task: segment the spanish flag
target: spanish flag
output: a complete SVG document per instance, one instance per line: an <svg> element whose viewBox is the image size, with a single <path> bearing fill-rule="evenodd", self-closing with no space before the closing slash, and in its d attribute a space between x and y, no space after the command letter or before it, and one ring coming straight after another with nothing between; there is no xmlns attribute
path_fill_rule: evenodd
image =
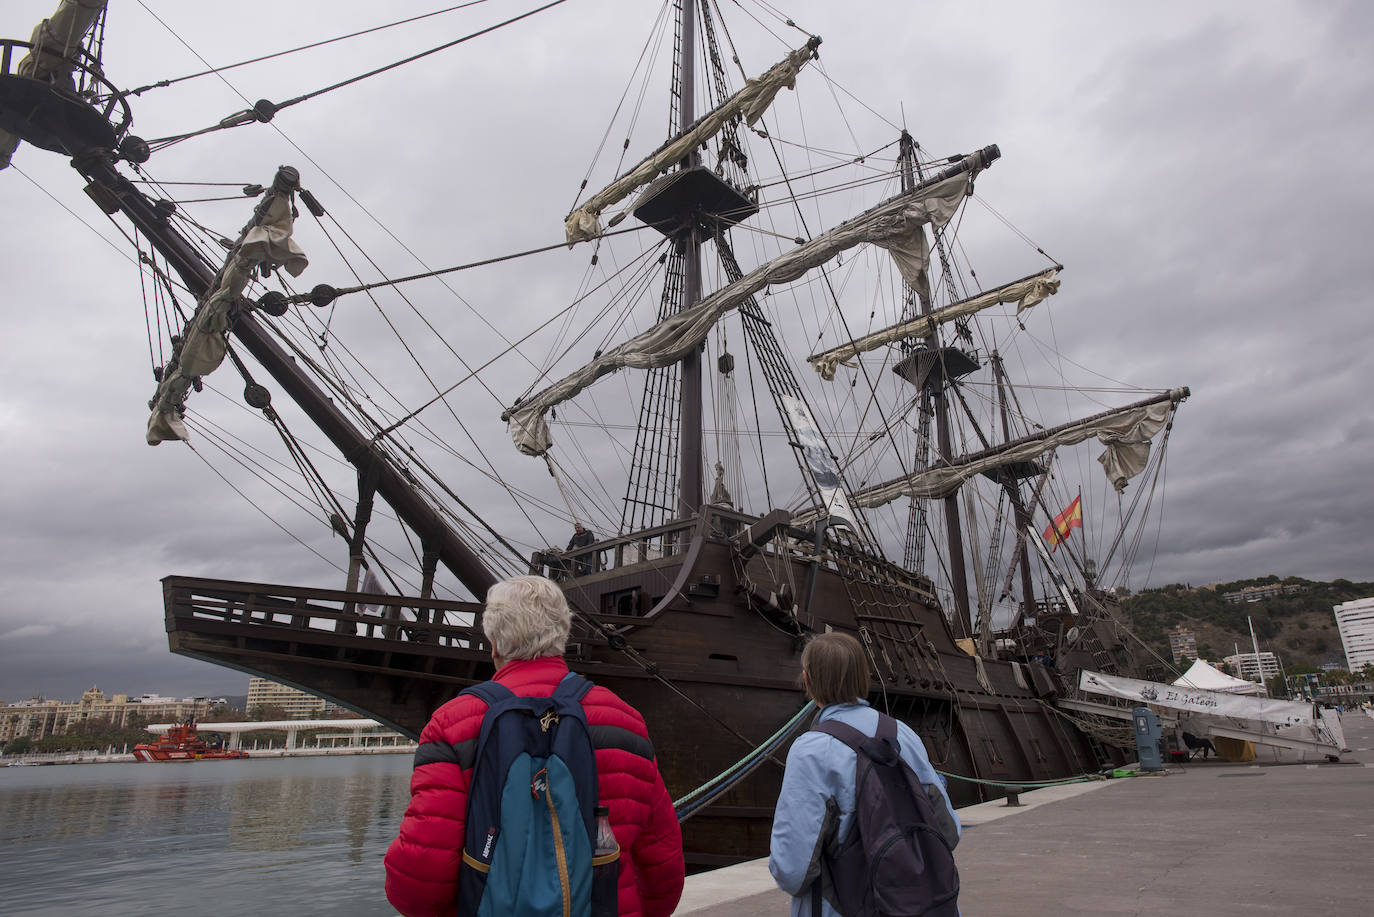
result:
<svg viewBox="0 0 1374 917"><path fill-rule="evenodd" d="M1058 545L1068 538L1072 528L1082 528L1081 495L1074 499L1070 505L1061 512L1043 532L1043 538L1051 544L1051 554Z"/></svg>

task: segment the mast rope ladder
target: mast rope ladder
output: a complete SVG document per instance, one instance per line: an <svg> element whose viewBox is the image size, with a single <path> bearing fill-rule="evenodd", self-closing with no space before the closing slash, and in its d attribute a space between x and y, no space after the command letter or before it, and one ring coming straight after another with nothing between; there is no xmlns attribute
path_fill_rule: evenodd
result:
<svg viewBox="0 0 1374 917"><path fill-rule="evenodd" d="M636 437L619 530L621 534L664 523L675 516L679 440L676 434L681 400L677 397L680 364L673 363L646 371ZM669 252L658 314L659 322L672 315L681 296L684 273L684 245L672 245Z"/></svg>

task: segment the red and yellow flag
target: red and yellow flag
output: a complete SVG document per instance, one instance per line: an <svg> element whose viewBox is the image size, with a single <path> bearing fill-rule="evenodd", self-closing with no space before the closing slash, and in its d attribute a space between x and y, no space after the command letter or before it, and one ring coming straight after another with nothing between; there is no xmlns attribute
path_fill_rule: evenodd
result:
<svg viewBox="0 0 1374 917"><path fill-rule="evenodd" d="M1067 539L1073 528L1082 528L1081 495L1074 499L1071 504L1055 517L1051 524L1043 531L1043 538L1051 544L1051 554L1058 545Z"/></svg>

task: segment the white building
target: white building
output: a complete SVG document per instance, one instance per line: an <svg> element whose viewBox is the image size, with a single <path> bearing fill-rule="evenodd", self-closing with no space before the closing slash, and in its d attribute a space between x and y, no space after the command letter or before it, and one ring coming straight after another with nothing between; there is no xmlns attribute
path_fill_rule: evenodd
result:
<svg viewBox="0 0 1374 917"><path fill-rule="evenodd" d="M249 682L249 687L245 710L249 712L261 707L272 706L281 708L289 718L300 719L316 716L327 716L343 709L321 697L256 676L251 676Z"/></svg>
<svg viewBox="0 0 1374 917"><path fill-rule="evenodd" d="M120 693L108 697L97 686L92 686L75 702L50 701L37 698L11 705L0 705L0 744L21 736L37 739L64 733L73 726L87 721L104 720L113 728L126 728L134 716L144 722L198 720L214 707L225 703L224 698L191 697L178 699L148 694L136 698Z"/></svg>
<svg viewBox="0 0 1374 917"><path fill-rule="evenodd" d="M1366 664L1374 662L1374 597L1350 601L1333 607L1347 662L1347 671L1356 672Z"/></svg>
<svg viewBox="0 0 1374 917"><path fill-rule="evenodd" d="M1250 681L1256 681L1257 668L1256 653L1242 653L1225 657L1226 664L1237 673L1237 677ZM1266 651L1258 653L1258 668L1263 680L1266 684L1269 679L1280 674L1280 662L1273 652Z"/></svg>

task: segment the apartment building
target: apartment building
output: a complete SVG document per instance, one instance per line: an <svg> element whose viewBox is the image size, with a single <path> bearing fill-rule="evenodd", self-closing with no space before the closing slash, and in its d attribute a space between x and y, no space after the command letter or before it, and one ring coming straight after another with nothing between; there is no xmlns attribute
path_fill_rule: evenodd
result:
<svg viewBox="0 0 1374 917"><path fill-rule="evenodd" d="M1198 657L1196 636L1191 630L1181 625L1168 632L1170 648L1173 660L1176 665L1181 664L1185 660L1196 661Z"/></svg>
<svg viewBox="0 0 1374 917"><path fill-rule="evenodd" d="M191 697L178 699L147 694L134 698L121 693L107 697L98 687L94 686L82 694L80 700L71 703L41 698L0 706L0 744L22 735L37 740L49 735L64 734L71 726L93 719L102 719L117 729L128 726L132 717L144 723L182 722L202 717L212 708L225 703L225 698Z"/></svg>
<svg viewBox="0 0 1374 917"><path fill-rule="evenodd" d="M1309 587L1302 584L1265 584L1267 585L1245 587L1236 592L1222 594L1222 599L1231 604L1252 603L1284 595L1299 594L1309 592Z"/></svg>
<svg viewBox="0 0 1374 917"><path fill-rule="evenodd" d="M1356 672L1365 665L1374 662L1374 597L1355 600L1337 605L1333 607L1346 658L1348 671Z"/></svg>
<svg viewBox="0 0 1374 917"><path fill-rule="evenodd" d="M343 708L318 696L256 676L250 678L246 709L249 714L259 707L274 706L283 709L289 719L316 718L329 715Z"/></svg>
<svg viewBox="0 0 1374 917"><path fill-rule="evenodd" d="M1257 667L1262 681L1266 682L1272 677L1279 675L1281 670L1279 658L1273 653L1266 650L1257 654L1253 653L1242 653L1225 657L1225 663L1236 673L1236 677L1251 681L1256 681Z"/></svg>

